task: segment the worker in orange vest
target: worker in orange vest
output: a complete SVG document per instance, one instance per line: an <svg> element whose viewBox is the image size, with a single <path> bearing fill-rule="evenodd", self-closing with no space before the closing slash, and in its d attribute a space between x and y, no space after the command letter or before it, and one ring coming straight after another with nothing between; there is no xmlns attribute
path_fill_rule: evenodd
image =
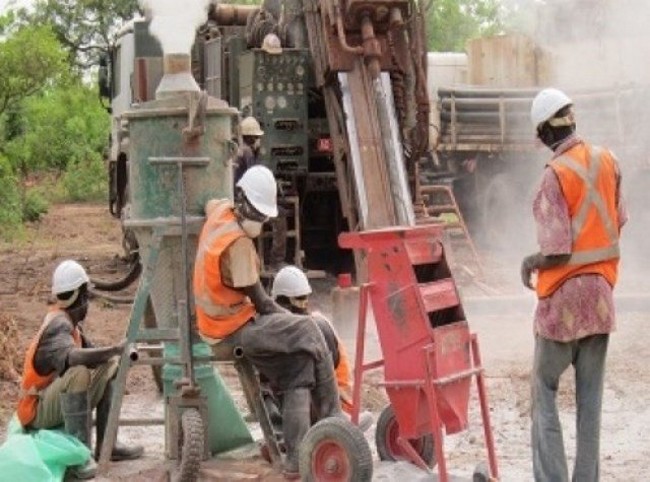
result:
<svg viewBox="0 0 650 482"><path fill-rule="evenodd" d="M307 277L302 270L295 266L286 266L279 271L274 278L271 290L271 295L278 304L295 314L311 316L323 334L333 359L339 394L343 410L349 414L352 412L352 386L350 362L344 346L330 321L320 312L309 310L309 297L312 293L312 288ZM365 432L373 423L373 417L369 412L365 411L360 414L359 421L359 428Z"/></svg>
<svg viewBox="0 0 650 482"><path fill-rule="evenodd" d="M53 273L52 292L57 302L48 312L38 332L29 345L25 358L21 387L22 395L18 403L17 416L24 429L47 429L63 426L66 432L74 436L91 449L91 434L92 410L97 407L96 420L97 440L95 458L99 455L110 408L112 393L112 382L117 372L119 358L125 347L125 342L102 348L94 347L83 332L82 323L87 316L89 297L89 278L83 267L75 261L67 260L60 263ZM129 447L116 443L112 452L111 460L126 460L140 457L143 452L143 447ZM79 479L93 478L96 472L96 464L92 457L85 465L71 468L72 475Z"/></svg>
<svg viewBox="0 0 650 482"><path fill-rule="evenodd" d="M573 102L566 94L556 89L543 89L534 99L531 108L531 119L538 137L554 154L547 165L540 186L533 203L533 212L537 228L540 251L524 258L521 267L522 282L526 287L536 290L538 301L534 317L535 351L532 378L532 448L535 481L568 482L569 476L556 400L559 378L569 365L574 366L577 413L577 433L576 454L572 481L595 482L599 479L599 454L600 424L605 364L609 335L616 328L612 289L616 285L619 257L619 234L628 217L621 194L621 177L617 161L609 150L589 144L577 136Z"/></svg>
<svg viewBox="0 0 650 482"><path fill-rule="evenodd" d="M260 235L264 222L277 215L277 185L272 172L266 167L257 165L248 169L237 183L234 204L227 200L210 200L206 206L206 221L200 234L194 269L193 287L199 335L209 344L225 343L232 347L241 347L244 354L271 383L283 392L283 430L286 448L286 458L283 469L286 478L299 478L298 463L298 447L310 425L310 407L313 399L319 418L343 415L338 395L332 359L321 332L311 318L292 314L273 301L265 292L260 280L259 260L253 240Z"/></svg>

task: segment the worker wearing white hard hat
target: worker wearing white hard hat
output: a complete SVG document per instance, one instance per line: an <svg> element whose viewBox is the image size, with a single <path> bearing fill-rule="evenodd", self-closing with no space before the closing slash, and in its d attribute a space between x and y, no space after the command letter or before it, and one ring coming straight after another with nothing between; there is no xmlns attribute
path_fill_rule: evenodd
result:
<svg viewBox="0 0 650 482"><path fill-rule="evenodd" d="M109 347L95 348L83 333L82 324L88 313L90 280L84 268L75 260L65 260L55 268L52 279L52 293L56 300L55 304L48 312L41 327L29 346L26 354L21 386L23 393L17 408L17 416L22 426L31 429L48 429L63 426L65 431L91 448L92 410L96 408L96 436L95 457L98 457L107 423L112 396L112 384L117 371L119 357L126 346L124 342ZM126 460L140 457L143 452L143 447L129 447L116 443L112 449L111 460ZM79 479L93 478L96 472L95 460L91 457L85 464L70 468L71 475Z"/></svg>
<svg viewBox="0 0 650 482"><path fill-rule="evenodd" d="M240 124L240 131L242 138L242 144L239 148L233 166L233 177L235 185L239 181L245 172L251 167L260 163L260 154L262 138L264 133L257 119L251 116L243 118Z"/></svg>
<svg viewBox="0 0 650 482"><path fill-rule="evenodd" d="M598 480L600 471L599 439L605 364L609 335L615 329L615 315L612 292L617 280L619 256L619 233L627 218L620 187L621 177L617 161L608 149L590 144L577 135L573 101L562 91L551 87L538 92L531 105L531 121L538 137L552 152L533 202L533 210L539 246L539 251L524 258L521 267L522 284L536 291L538 302L534 317L535 347L532 376L532 432L533 472L536 481L567 480L571 478L568 471L556 401L557 388L562 373L572 365L575 370L575 384L578 427L573 480Z"/></svg>
<svg viewBox="0 0 650 482"><path fill-rule="evenodd" d="M312 293L312 288L306 275L301 269L295 266L286 266L279 271L274 278L271 290L271 295L278 304L295 314L311 316L320 329L332 355L342 408L350 415L352 411L352 386L350 362L344 346L331 322L322 313L309 310L309 297ZM364 431L369 428L373 421L372 415L368 412L362 412L359 419L359 427Z"/></svg>
<svg viewBox="0 0 650 482"><path fill-rule="evenodd" d="M283 419L283 430L287 452L284 467L285 477L298 478L298 447L309 426L311 401L318 408L319 418L343 415L339 398L331 355L317 325L311 318L294 315L277 304L266 294L260 279L260 263L253 240L261 234L263 224L278 214L276 181L268 168L258 165L248 169L237 183L234 203L228 200L212 200L206 204L206 221L200 235L194 270L193 288L198 330L203 340L214 346L234 348L240 347L244 354L269 381L273 386L283 393L285 415Z"/></svg>
<svg viewBox="0 0 650 482"><path fill-rule="evenodd" d="M274 33L270 33L264 36L262 44L261 49L267 53L272 55L276 55L282 53L282 49L281 42L278 36Z"/></svg>

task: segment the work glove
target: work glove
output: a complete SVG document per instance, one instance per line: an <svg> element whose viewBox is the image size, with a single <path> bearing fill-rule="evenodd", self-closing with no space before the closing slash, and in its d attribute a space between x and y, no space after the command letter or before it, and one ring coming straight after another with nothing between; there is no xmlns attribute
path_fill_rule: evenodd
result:
<svg viewBox="0 0 650 482"><path fill-rule="evenodd" d="M538 255L531 255L524 258L521 265L520 272L522 282L524 286L532 290L536 289L532 286L532 273L538 269L537 262Z"/></svg>

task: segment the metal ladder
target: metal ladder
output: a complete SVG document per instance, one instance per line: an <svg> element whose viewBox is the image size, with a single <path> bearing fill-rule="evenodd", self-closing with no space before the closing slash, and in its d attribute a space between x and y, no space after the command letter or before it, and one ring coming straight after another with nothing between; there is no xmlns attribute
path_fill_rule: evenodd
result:
<svg viewBox="0 0 650 482"><path fill-rule="evenodd" d="M453 233L459 231L462 233L461 240L469 250L479 275L484 276L484 270L482 262L455 197L452 184L454 179L448 178L443 178L436 183L428 184L419 184L419 190L421 196L425 202L427 214L435 218L440 218L441 215L450 214L454 216L456 220L454 221L443 220L445 229L448 233L450 247L453 251L451 240ZM457 259L452 259L453 263Z"/></svg>

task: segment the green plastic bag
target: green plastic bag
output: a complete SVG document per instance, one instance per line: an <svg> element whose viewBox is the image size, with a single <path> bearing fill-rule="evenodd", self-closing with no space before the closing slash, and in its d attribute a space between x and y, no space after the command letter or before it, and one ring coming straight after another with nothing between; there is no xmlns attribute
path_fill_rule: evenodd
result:
<svg viewBox="0 0 650 482"><path fill-rule="evenodd" d="M62 482L67 466L84 465L89 460L90 450L77 439L59 430L38 430L28 432L24 431L14 415L9 424L7 432L7 439L0 447L0 474L2 474L2 480L19 480L23 482Z"/></svg>

